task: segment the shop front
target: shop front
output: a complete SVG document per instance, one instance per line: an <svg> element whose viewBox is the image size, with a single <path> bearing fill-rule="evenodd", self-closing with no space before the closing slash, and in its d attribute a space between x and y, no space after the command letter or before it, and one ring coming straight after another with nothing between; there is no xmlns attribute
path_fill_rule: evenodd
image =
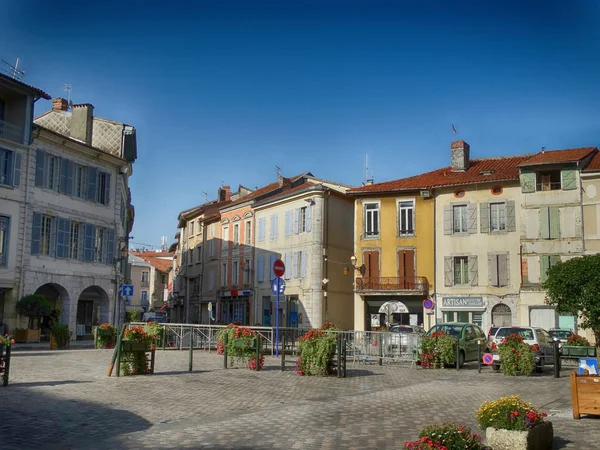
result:
<svg viewBox="0 0 600 450"><path fill-rule="evenodd" d="M443 296L441 302L440 309L441 317L438 315L438 321L445 322L462 322L475 324L483 328L484 326L484 317L486 309L484 298L481 296Z"/></svg>
<svg viewBox="0 0 600 450"><path fill-rule="evenodd" d="M423 298L412 296L365 296L365 331L372 331L393 325L404 325L423 326L424 322L423 303Z"/></svg>
<svg viewBox="0 0 600 450"><path fill-rule="evenodd" d="M232 290L230 291L225 291L221 293L220 304L219 310L220 314L219 321L223 324L237 323L243 325L250 325L250 300L251 290Z"/></svg>

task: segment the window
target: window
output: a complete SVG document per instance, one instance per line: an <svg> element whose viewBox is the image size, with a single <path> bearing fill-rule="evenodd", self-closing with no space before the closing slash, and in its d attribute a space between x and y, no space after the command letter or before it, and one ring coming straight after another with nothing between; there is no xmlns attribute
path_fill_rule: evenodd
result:
<svg viewBox="0 0 600 450"><path fill-rule="evenodd" d="M251 263L249 259L245 259L247 260L244 260L243 277L243 284L246 285L250 284L250 273Z"/></svg>
<svg viewBox="0 0 600 450"><path fill-rule="evenodd" d="M536 174L536 190L540 191L561 190L561 172L557 170L554 171L540 172Z"/></svg>
<svg viewBox="0 0 600 450"><path fill-rule="evenodd" d="M379 235L379 203L366 203L365 206L365 219L364 232L367 237Z"/></svg>
<svg viewBox="0 0 600 450"><path fill-rule="evenodd" d="M161 274L161 284L166 284L166 276L165 274ZM194 279L195 283L196 285L197 283L197 279Z"/></svg>
<svg viewBox="0 0 600 450"><path fill-rule="evenodd" d="M147 306L149 302L148 299L148 291L144 290L142 290L140 294L141 305L143 306Z"/></svg>
<svg viewBox="0 0 600 450"><path fill-rule="evenodd" d="M221 286L227 286L227 263L222 263L221 272Z"/></svg>
<svg viewBox="0 0 600 450"><path fill-rule="evenodd" d="M10 218L5 216L0 216L0 266L6 266L8 257L9 229Z"/></svg>
<svg viewBox="0 0 600 450"><path fill-rule="evenodd" d="M215 225L213 222L211 225L210 223L209 229L209 233L211 237L214 236L214 231Z"/></svg>
<svg viewBox="0 0 600 450"><path fill-rule="evenodd" d="M560 255L544 255L540 257L540 282L544 283L547 279L547 271L552 267L561 262L561 258Z"/></svg>
<svg viewBox="0 0 600 450"><path fill-rule="evenodd" d="M106 205L110 204L109 203L110 179L110 174L103 172L99 172L98 176L97 193L97 202Z"/></svg>
<svg viewBox="0 0 600 450"><path fill-rule="evenodd" d="M47 161L48 167L47 178L48 182L46 187L52 190L58 191L59 189L60 160L60 158L54 156L48 155Z"/></svg>
<svg viewBox="0 0 600 450"><path fill-rule="evenodd" d="M503 189L502 186L496 186L491 189L492 196L493 195L500 195L503 193Z"/></svg>
<svg viewBox="0 0 600 450"><path fill-rule="evenodd" d="M460 257L454 257L454 285L465 285L469 284L468 256L462 256Z"/></svg>
<svg viewBox="0 0 600 450"><path fill-rule="evenodd" d="M239 265L238 261L234 261L233 263L232 278L232 283L233 285L237 285L239 278L238 263Z"/></svg>
<svg viewBox="0 0 600 450"><path fill-rule="evenodd" d="M245 241L247 245L251 245L252 241L252 225L251 221L247 221L245 224Z"/></svg>
<svg viewBox="0 0 600 450"><path fill-rule="evenodd" d="M541 207L540 210L540 238L545 239L558 239L560 236L560 230L559 207Z"/></svg>
<svg viewBox="0 0 600 450"><path fill-rule="evenodd" d="M308 231L307 230L307 207L301 207L300 209L299 222L299 231L300 233Z"/></svg>
<svg viewBox="0 0 600 450"><path fill-rule="evenodd" d="M233 231L233 241L235 246L239 245L239 224L234 224Z"/></svg>
<svg viewBox="0 0 600 450"><path fill-rule="evenodd" d="M81 256L80 253L80 248L79 244L80 238L81 232L80 234L81 228L80 223L75 222L71 221L70 226L69 249L69 257L73 259L77 259Z"/></svg>
<svg viewBox="0 0 600 450"><path fill-rule="evenodd" d="M142 271L141 276L141 281L143 285L147 285L149 282L149 272L147 271Z"/></svg>
<svg viewBox="0 0 600 450"><path fill-rule="evenodd" d="M453 216L453 233L467 233L468 229L467 226L467 205L455 205L452 210Z"/></svg>
<svg viewBox="0 0 600 450"><path fill-rule="evenodd" d="M222 245L222 249L225 250L229 248L229 227L225 226L222 230L222 239L223 243Z"/></svg>
<svg viewBox="0 0 600 450"><path fill-rule="evenodd" d="M197 263L201 263L202 261L202 246L200 245L196 247L196 261Z"/></svg>
<svg viewBox="0 0 600 450"><path fill-rule="evenodd" d="M85 198L85 189L86 183L85 176L86 172L84 167L80 165L74 165L74 176L73 183L74 181L73 192L74 196L80 198Z"/></svg>
<svg viewBox="0 0 600 450"><path fill-rule="evenodd" d="M306 275L306 269L307 257L305 251L293 252L292 263L293 268L292 272L293 278L304 278Z"/></svg>
<svg viewBox="0 0 600 450"><path fill-rule="evenodd" d="M21 154L5 149L0 149L0 184L5 185L19 185L20 178Z"/></svg>
<svg viewBox="0 0 600 450"><path fill-rule="evenodd" d="M192 221L191 220L190 225L189 231L190 235L189 237L194 234L194 221Z"/></svg>
<svg viewBox="0 0 600 450"><path fill-rule="evenodd" d="M461 198L465 197L466 193L464 190L460 189L454 192L454 197L457 198Z"/></svg>
<svg viewBox="0 0 600 450"><path fill-rule="evenodd" d="M52 234L54 218L47 215L43 215L41 221L41 228L40 251L40 255L50 255L51 251L52 241Z"/></svg>
<svg viewBox="0 0 600 450"><path fill-rule="evenodd" d="M399 209L398 224L399 234L400 236L413 235L414 233L414 205L413 201L404 201L399 203L398 207Z"/></svg>
<svg viewBox="0 0 600 450"><path fill-rule="evenodd" d="M96 230L95 253L95 257L94 261L99 262L103 262L105 257L104 253L105 237L105 229L98 226Z"/></svg>
<svg viewBox="0 0 600 450"><path fill-rule="evenodd" d="M215 256L215 248L214 239L210 239L208 242L209 246L209 257L212 258Z"/></svg>
<svg viewBox="0 0 600 450"><path fill-rule="evenodd" d="M488 266L489 274L489 282L490 286L501 287L507 286L509 283L509 257L508 253L495 254L491 252L488 256L489 268Z"/></svg>
<svg viewBox="0 0 600 450"><path fill-rule="evenodd" d="M503 201L502 203L490 203L490 230L493 232L506 231L506 205Z"/></svg>

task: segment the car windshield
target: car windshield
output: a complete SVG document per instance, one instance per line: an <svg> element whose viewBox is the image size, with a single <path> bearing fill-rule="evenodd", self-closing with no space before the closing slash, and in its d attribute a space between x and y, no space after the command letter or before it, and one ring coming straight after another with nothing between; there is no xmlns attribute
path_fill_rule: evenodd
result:
<svg viewBox="0 0 600 450"><path fill-rule="evenodd" d="M395 326L390 329L391 332L400 333L412 333L416 331L412 329L414 328L403 326Z"/></svg>
<svg viewBox="0 0 600 450"><path fill-rule="evenodd" d="M571 331L567 330L551 330L553 331L549 331L550 335L554 338L563 339L567 339L571 336Z"/></svg>
<svg viewBox="0 0 600 450"><path fill-rule="evenodd" d="M512 334L517 334L521 336L525 340L534 340L534 335L532 329L522 328L500 328L497 332L495 336L496 339L500 339Z"/></svg>
<svg viewBox="0 0 600 450"><path fill-rule="evenodd" d="M455 324L439 324L431 328L427 333L428 336L436 332L442 331L447 334L454 336L460 336L462 331L463 325Z"/></svg>

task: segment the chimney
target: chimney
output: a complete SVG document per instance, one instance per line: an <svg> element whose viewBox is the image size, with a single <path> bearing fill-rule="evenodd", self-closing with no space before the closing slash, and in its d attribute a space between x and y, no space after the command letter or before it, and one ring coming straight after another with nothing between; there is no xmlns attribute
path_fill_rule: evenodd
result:
<svg viewBox="0 0 600 450"><path fill-rule="evenodd" d="M55 98L54 100L53 98L52 110L55 111L67 111L68 109L68 103L66 99L62 98Z"/></svg>
<svg viewBox="0 0 600 450"><path fill-rule="evenodd" d="M469 166L469 162L470 148L469 144L462 140L451 142L451 166L453 171L464 171L468 170Z"/></svg>
<svg viewBox="0 0 600 450"><path fill-rule="evenodd" d="M83 141L88 145L92 145L93 121L93 105L89 104L78 104L72 106L71 129L71 137Z"/></svg>
<svg viewBox="0 0 600 450"><path fill-rule="evenodd" d="M290 180L291 179L281 176L279 176L278 179L278 185L280 188L284 186L285 184L289 184Z"/></svg>
<svg viewBox="0 0 600 450"><path fill-rule="evenodd" d="M221 186L223 187L218 189L218 196L219 202L225 201L229 201L231 197L230 194L230 190L231 190L230 186Z"/></svg>

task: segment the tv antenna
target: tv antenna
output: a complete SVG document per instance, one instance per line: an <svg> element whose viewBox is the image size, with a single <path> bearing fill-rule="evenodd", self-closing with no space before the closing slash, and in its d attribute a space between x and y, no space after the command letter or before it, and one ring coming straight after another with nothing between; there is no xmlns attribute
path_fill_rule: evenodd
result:
<svg viewBox="0 0 600 450"><path fill-rule="evenodd" d="M281 167L277 165L275 165L277 177L279 178L281 175Z"/></svg>
<svg viewBox="0 0 600 450"><path fill-rule="evenodd" d="M457 133L457 130L454 124L452 124L452 128L453 134L455 137Z"/></svg>
<svg viewBox="0 0 600 450"><path fill-rule="evenodd" d="M201 192L205 195L205 202L208 202L208 193L204 191Z"/></svg>
<svg viewBox="0 0 600 450"><path fill-rule="evenodd" d="M366 154L365 161L365 184L368 184L373 182L373 175L371 170L371 177L369 178L368 156L368 154Z"/></svg>
<svg viewBox="0 0 600 450"><path fill-rule="evenodd" d="M25 75L24 71L18 69L19 61L18 57L14 66L3 59L1 60L2 64L0 71L13 78L14 79L21 80Z"/></svg>

